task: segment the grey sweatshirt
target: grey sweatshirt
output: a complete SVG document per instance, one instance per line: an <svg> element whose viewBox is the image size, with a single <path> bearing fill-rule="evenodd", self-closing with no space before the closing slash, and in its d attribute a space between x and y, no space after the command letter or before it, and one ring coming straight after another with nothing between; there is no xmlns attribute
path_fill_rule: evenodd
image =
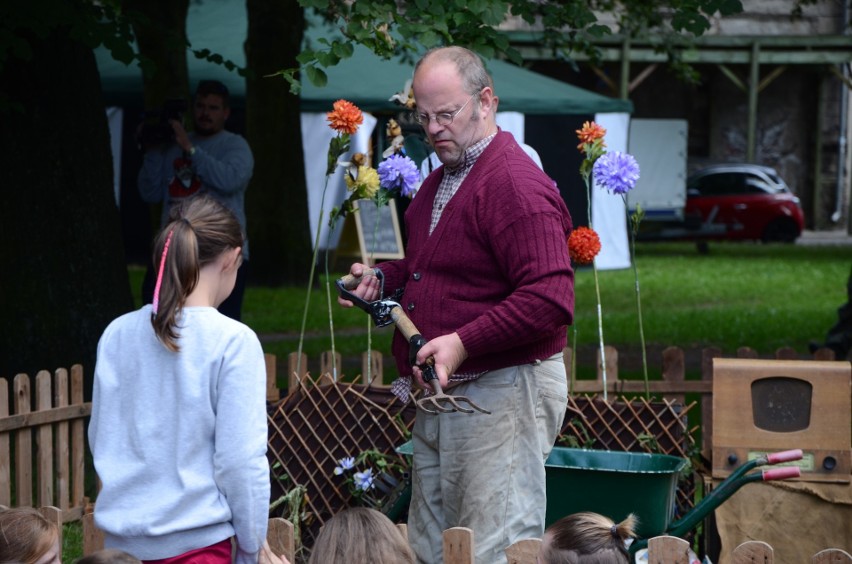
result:
<svg viewBox="0 0 852 564"><path fill-rule="evenodd" d="M144 561L171 557L237 536L237 563L257 563L258 552L266 536L270 491L269 469L266 454L268 432L265 403L265 366L262 348L253 330L210 307L184 308L178 323L180 352L172 352L156 339L151 322L151 305L113 320L101 337L98 347L91 417L88 434L96 471L103 485L96 501L95 522L105 532L106 546L124 550Z"/></svg>

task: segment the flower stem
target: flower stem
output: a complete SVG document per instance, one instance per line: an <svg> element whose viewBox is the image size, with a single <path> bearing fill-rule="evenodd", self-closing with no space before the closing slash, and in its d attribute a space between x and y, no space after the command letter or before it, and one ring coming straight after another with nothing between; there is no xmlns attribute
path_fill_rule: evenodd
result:
<svg viewBox="0 0 852 564"><path fill-rule="evenodd" d="M329 324L331 347L332 377L334 382L336 382L338 378L338 372L336 364L336 354L333 319L331 294L330 283L330 278L328 264L328 260L331 230L330 228L327 235L327 245L325 251L325 270L327 297Z"/></svg>
<svg viewBox="0 0 852 564"><path fill-rule="evenodd" d="M320 236L324 211L324 202L328 186L329 178L327 174L325 184L323 189L315 239L307 290L307 294L303 314L297 351L297 358L296 373L297 377L301 377L301 361L306 323L311 297L312 288L318 253Z"/></svg>
<svg viewBox="0 0 852 564"><path fill-rule="evenodd" d="M598 275L596 264L596 257L592 262L594 277L597 305L598 327L602 382L603 386L603 397L606 402L608 398L608 391L606 367L606 361L603 334L602 321L602 311ZM591 197L591 192L590 188L591 182L591 172L583 176L587 192L587 216L589 229L593 229L592 222Z"/></svg>
<svg viewBox="0 0 852 564"><path fill-rule="evenodd" d="M630 251L635 283L635 290L637 307L640 338L640 342L642 351L643 373L646 399L650 399L649 380L647 364L647 357L642 313L638 269L635 256L635 238L638 227L638 219L633 217L629 211L626 194L622 194L622 198L624 202L626 214L630 222L630 234L631 238Z"/></svg>
<svg viewBox="0 0 852 564"><path fill-rule="evenodd" d="M602 311L599 287L598 278L598 274L596 266L596 258L593 262L593 267L597 304L598 330L601 361L601 368L603 388L603 397L605 402L607 401L608 393L605 352L603 335L602 320Z"/></svg>

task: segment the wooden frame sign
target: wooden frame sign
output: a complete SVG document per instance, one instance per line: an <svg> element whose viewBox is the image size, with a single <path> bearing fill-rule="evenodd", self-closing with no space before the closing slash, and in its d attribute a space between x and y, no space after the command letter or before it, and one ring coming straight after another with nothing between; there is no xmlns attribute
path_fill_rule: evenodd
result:
<svg viewBox="0 0 852 564"><path fill-rule="evenodd" d="M747 461L767 453L796 449L803 450L803 458L795 463L801 470L802 481L849 483L852 469L852 365L848 362L714 358L713 363L713 387L712 474L714 478L725 478L736 468Z"/></svg>
<svg viewBox="0 0 852 564"><path fill-rule="evenodd" d="M404 258L404 251L395 200L390 200L386 206L377 206L370 200L359 200L354 203L355 210L353 214L355 218L355 223L362 262L369 265L375 264L375 260L383 260Z"/></svg>

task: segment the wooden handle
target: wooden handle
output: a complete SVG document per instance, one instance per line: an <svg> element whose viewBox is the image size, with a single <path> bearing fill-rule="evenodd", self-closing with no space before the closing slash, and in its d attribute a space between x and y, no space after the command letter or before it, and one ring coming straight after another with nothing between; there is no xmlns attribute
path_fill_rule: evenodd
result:
<svg viewBox="0 0 852 564"><path fill-rule="evenodd" d="M375 269L365 269L360 277L356 277L351 274L347 274L340 279L345 289L350 290L354 290L358 285L364 276L375 276Z"/></svg>
<svg viewBox="0 0 852 564"><path fill-rule="evenodd" d="M391 309L390 314L398 330L402 333L406 340L410 340L414 336L420 334L416 327L409 317L408 317L400 306L396 306Z"/></svg>

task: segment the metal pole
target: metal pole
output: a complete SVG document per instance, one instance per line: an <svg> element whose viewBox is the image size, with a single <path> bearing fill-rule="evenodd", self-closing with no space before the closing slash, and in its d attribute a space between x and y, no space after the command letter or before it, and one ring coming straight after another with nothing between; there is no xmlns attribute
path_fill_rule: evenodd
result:
<svg viewBox="0 0 852 564"><path fill-rule="evenodd" d="M757 115L758 99L759 77L759 54L760 50L759 43L755 42L752 47L750 66L750 74L748 95L747 150L746 158L747 162L754 162L755 158Z"/></svg>

